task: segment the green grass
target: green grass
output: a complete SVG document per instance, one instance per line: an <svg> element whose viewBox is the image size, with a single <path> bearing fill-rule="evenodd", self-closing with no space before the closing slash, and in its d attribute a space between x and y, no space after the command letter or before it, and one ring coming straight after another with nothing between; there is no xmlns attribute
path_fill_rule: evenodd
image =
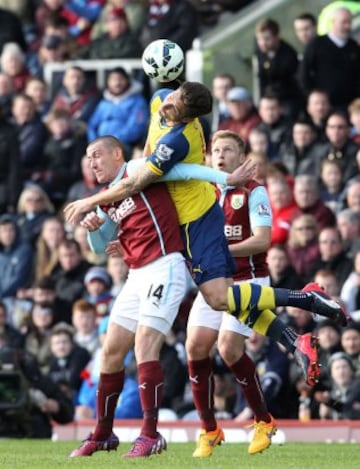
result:
<svg viewBox="0 0 360 469"><path fill-rule="evenodd" d="M68 455L71 450L78 445L78 442L54 442L42 440L22 440L0 439L0 469L49 469L64 468L85 469L144 468L185 469L189 468L224 469L255 469L259 468L272 469L360 469L360 449L358 444L331 444L287 443L282 446L274 445L262 454L251 456L247 455L247 444L225 444L215 450L214 455L208 459L198 460L191 457L194 447L194 443L179 444L171 443L167 451L159 455L144 459L124 460L120 456L129 449L129 444L121 444L117 452L99 452L88 458L69 459Z"/></svg>

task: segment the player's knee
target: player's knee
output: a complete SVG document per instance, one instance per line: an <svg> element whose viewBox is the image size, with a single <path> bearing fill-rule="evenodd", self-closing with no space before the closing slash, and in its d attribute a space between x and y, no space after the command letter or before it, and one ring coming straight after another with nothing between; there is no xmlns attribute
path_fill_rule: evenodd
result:
<svg viewBox="0 0 360 469"><path fill-rule="evenodd" d="M203 359L209 356L211 345L209 348L209 345L203 342L191 340L186 342L186 349L187 355L190 360L198 360Z"/></svg>
<svg viewBox="0 0 360 469"><path fill-rule="evenodd" d="M126 352L124 352L119 348L114 347L110 345L104 345L102 349L101 360L101 368L103 372L110 373L114 372L119 371L123 368L123 363Z"/></svg>
<svg viewBox="0 0 360 469"><path fill-rule="evenodd" d="M222 338L220 335L217 346L220 356L222 357L227 366L231 366L239 360L243 354L244 350L244 346L242 341L240 340L235 341L226 336Z"/></svg>
<svg viewBox="0 0 360 469"><path fill-rule="evenodd" d="M227 366L231 366L239 360L243 354L243 350L241 349L233 349L235 348L230 346L232 345L230 344L222 347L218 347L220 355L223 359Z"/></svg>

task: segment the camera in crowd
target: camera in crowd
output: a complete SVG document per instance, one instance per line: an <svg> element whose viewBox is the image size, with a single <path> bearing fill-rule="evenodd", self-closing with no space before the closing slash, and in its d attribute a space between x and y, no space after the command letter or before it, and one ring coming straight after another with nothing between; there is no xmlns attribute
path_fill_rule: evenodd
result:
<svg viewBox="0 0 360 469"><path fill-rule="evenodd" d="M11 436L24 437L29 435L30 429L30 411L31 405L30 401L29 384L21 368L19 353L16 349L8 346L2 346L0 349L0 436Z"/></svg>

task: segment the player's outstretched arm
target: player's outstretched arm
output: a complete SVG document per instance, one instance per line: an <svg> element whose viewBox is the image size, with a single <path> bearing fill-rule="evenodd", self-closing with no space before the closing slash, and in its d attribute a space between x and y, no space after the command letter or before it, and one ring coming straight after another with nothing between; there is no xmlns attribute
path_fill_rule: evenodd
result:
<svg viewBox="0 0 360 469"><path fill-rule="evenodd" d="M75 201L67 205L64 210L64 217L66 222L73 224L79 223L86 213L92 210L98 205L104 205L123 200L139 192L147 186L158 179L159 176L153 173L144 162L132 176L122 179L111 186L107 189L91 196L80 200Z"/></svg>
<svg viewBox="0 0 360 469"><path fill-rule="evenodd" d="M238 173L234 176L228 173L204 165L196 164L178 163L172 167L170 171L158 178L156 182L178 181L185 180L198 180L210 182L223 185L235 185L230 183L229 181L236 181L236 186L244 185L249 179L248 174L252 175L252 172L242 172ZM136 159L128 162L127 167L127 171L129 175L134 174L146 159Z"/></svg>

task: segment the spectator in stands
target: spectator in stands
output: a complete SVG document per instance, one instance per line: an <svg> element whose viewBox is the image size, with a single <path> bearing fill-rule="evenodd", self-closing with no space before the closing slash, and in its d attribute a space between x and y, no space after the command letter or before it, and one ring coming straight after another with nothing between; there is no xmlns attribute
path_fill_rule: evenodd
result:
<svg viewBox="0 0 360 469"><path fill-rule="evenodd" d="M360 213L353 212L350 208L346 208L337 213L337 227L340 231L344 247L347 251L350 258L354 258L354 254L360 249Z"/></svg>
<svg viewBox="0 0 360 469"><path fill-rule="evenodd" d="M91 38L94 40L106 32L106 16L109 10L114 9L124 9L126 14L130 31L138 37L141 35L146 19L148 4L148 0L108 0L100 16L94 25L91 31Z"/></svg>
<svg viewBox="0 0 360 469"><path fill-rule="evenodd" d="M299 276L304 279L305 283L312 280L312 274L317 263L320 257L320 252L317 239L318 227L316 220L313 215L307 214L302 214L295 218L290 228L287 246L288 254L292 265Z"/></svg>
<svg viewBox="0 0 360 469"><path fill-rule="evenodd" d="M125 11L121 8L115 8L109 10L106 15L106 32L96 39L92 40L88 45L82 48L76 53L76 57L82 59L114 59L137 58L141 57L142 51L142 46L137 36L132 33L129 27Z"/></svg>
<svg viewBox="0 0 360 469"><path fill-rule="evenodd" d="M34 246L41 231L42 225L44 221L55 213L54 207L46 193L38 185L30 184L25 186L20 195L17 207L17 224L20 230L22 239Z"/></svg>
<svg viewBox="0 0 360 469"><path fill-rule="evenodd" d="M252 97L247 89L243 87L237 86L228 90L226 97L227 104L230 116L222 121L219 126L219 130L230 130L239 134L243 141L247 144L249 135L252 129L256 127L260 124L261 120L253 103Z"/></svg>
<svg viewBox="0 0 360 469"><path fill-rule="evenodd" d="M14 99L12 109L12 122L16 127L19 135L21 163L25 179L31 182L31 176L37 169L41 167L43 154L43 149L47 136L46 128L36 111L35 104L31 98L24 94L17 94Z"/></svg>
<svg viewBox="0 0 360 469"><path fill-rule="evenodd" d="M64 62L69 56L69 47L68 42L58 35L44 35L41 40L40 46L38 52L29 55L28 57L27 64L32 76L44 78L44 67L48 64L59 62L60 63ZM55 81L54 88L57 89L61 80L57 75Z"/></svg>
<svg viewBox="0 0 360 469"><path fill-rule="evenodd" d="M0 42L0 53L1 55L4 45L10 42L14 42L18 44L22 49L25 53L27 47L21 22L17 15L10 11L2 8L0 8L0 29L1 33Z"/></svg>
<svg viewBox="0 0 360 469"><path fill-rule="evenodd" d="M21 165L20 148L16 127L8 122L0 106L0 139L1 143L0 148L0 213L8 212L12 213L15 211L18 198L22 188L23 181L23 177Z"/></svg>
<svg viewBox="0 0 360 469"><path fill-rule="evenodd" d="M352 15L348 9L342 7L334 10L332 19L331 28L328 34L316 37L309 43L305 49L302 64L301 83L306 94L316 88L320 88L324 90L328 93L332 106L337 107L341 107L344 111L351 101L360 95L360 47L355 40L351 38Z"/></svg>
<svg viewBox="0 0 360 469"><path fill-rule="evenodd" d="M271 158L278 158L281 145L286 143L289 139L291 130L289 119L282 114L281 104L279 98L274 95L263 95L260 99L258 110L262 122L259 124L258 128L265 131L268 135L270 143L268 156Z"/></svg>
<svg viewBox="0 0 360 469"><path fill-rule="evenodd" d="M42 373L47 374L49 370L49 365L51 356L50 345L50 335L52 327L54 323L54 312L51 305L44 303L42 304L34 303L32 309L27 332L25 336L25 350L37 358L37 363Z"/></svg>
<svg viewBox="0 0 360 469"><path fill-rule="evenodd" d="M344 181L347 181L351 178L357 175L359 171L356 159L356 155L360 148L356 143L351 140L350 135L350 123L346 113L339 111L332 111L329 116L326 123L326 132L327 142L324 147L322 157L322 159L337 160L342 168Z"/></svg>
<svg viewBox="0 0 360 469"><path fill-rule="evenodd" d="M344 351L347 355L351 357L353 365L355 369L355 374L358 379L360 376L360 322L349 325L342 330L341 335L341 344Z"/></svg>
<svg viewBox="0 0 360 469"><path fill-rule="evenodd" d="M63 389L64 389L68 396L72 397L74 403L76 403L78 393L80 389L82 381L81 374L92 357L85 348L75 344L73 328L65 323L58 323L52 329L50 337L50 343L51 357L49 361L49 377Z"/></svg>
<svg viewBox="0 0 360 469"><path fill-rule="evenodd" d="M25 55L21 48L18 44L12 42L4 45L0 59L1 71L11 77L13 82L14 88L17 93L21 92L24 90L26 82L30 77L30 73L27 68Z"/></svg>
<svg viewBox="0 0 360 469"><path fill-rule="evenodd" d="M279 158L293 175L306 174L311 174L320 177L320 159L323 152L323 145L318 143L316 133L311 121L303 118L297 118L292 126L291 139L283 144L279 151Z"/></svg>
<svg viewBox="0 0 360 469"><path fill-rule="evenodd" d="M298 214L310 214L314 216L316 220L319 230L326 226L336 226L336 219L334 213L321 201L317 177L311 174L300 174L295 177L294 194L295 201L299 209Z"/></svg>
<svg viewBox="0 0 360 469"><path fill-rule="evenodd" d="M28 42L30 51L34 53L38 52L40 47L42 38L45 36L59 36L69 46L69 50L74 50L74 42L68 32L68 22L64 17L60 16L58 12L50 10L48 15L47 10L43 9L45 3L40 0L39 11L43 12L38 15L36 10L34 15L31 38L27 37L27 42ZM47 3L51 3L54 5L60 2L51 0ZM28 56L32 56L31 52ZM44 16L41 14L44 13Z"/></svg>
<svg viewBox="0 0 360 469"><path fill-rule="evenodd" d="M254 53L257 61L257 76L260 96L270 93L277 96L280 101L284 113L292 117L296 116L303 104L303 99L297 81L297 77L298 63L297 54L294 48L280 37L280 28L278 23L271 19L262 19L255 25L255 49Z"/></svg>
<svg viewBox="0 0 360 469"><path fill-rule="evenodd" d="M14 217L8 214L3 214L0 218L0 298L12 297L16 296L17 290L28 285L31 279L33 256L33 252L31 247L27 242L22 240Z"/></svg>
<svg viewBox="0 0 360 469"><path fill-rule="evenodd" d="M68 27L69 34L73 37L79 45L85 45L89 43L91 39L90 36L93 24L98 18L105 3L105 0L67 0L63 2L63 6L60 11L60 15L64 17L67 21L69 26Z"/></svg>
<svg viewBox="0 0 360 469"><path fill-rule="evenodd" d="M91 250L89 244L87 234L87 230L80 225L78 225L73 228L73 237L78 243L80 247L83 258L91 264L96 265L104 265L106 262L107 256L105 252L101 253L96 253Z"/></svg>
<svg viewBox="0 0 360 469"><path fill-rule="evenodd" d="M96 313L96 319L98 325L102 319L109 315L114 299L110 292L111 284L111 278L106 269L100 266L90 267L85 276L84 281L86 291L83 297L90 303L95 305Z"/></svg>
<svg viewBox="0 0 360 469"><path fill-rule="evenodd" d="M0 300L0 343L3 344L5 343L10 345L15 348L20 349L24 347L24 336L14 327L10 323L10 315L8 315L8 310L6 304Z"/></svg>
<svg viewBox="0 0 360 469"><path fill-rule="evenodd" d="M229 12L231 13L235 13L249 4L254 0L205 0L207 1L199 0L190 0L194 5L196 9L199 18L200 26L204 26L211 27L215 26L219 21L223 13Z"/></svg>
<svg viewBox="0 0 360 469"><path fill-rule="evenodd" d="M47 86L45 82L42 78L37 77L33 77L28 79L25 85L24 93L32 98L36 108L36 112L39 114L42 119L46 116L51 106L51 102L48 96L48 91Z"/></svg>
<svg viewBox="0 0 360 469"><path fill-rule="evenodd" d="M125 283L128 273L128 267L124 260L121 256L108 256L106 268L112 280L112 286L110 292L114 298L119 294Z"/></svg>
<svg viewBox="0 0 360 469"><path fill-rule="evenodd" d="M329 359L332 354L337 352L341 350L340 336L341 330L338 325L331 321L327 319L320 321L317 326L314 332L317 336L319 340L319 362L321 365L321 374L318 387L321 388L327 385L329 379L329 375L327 367Z"/></svg>
<svg viewBox="0 0 360 469"><path fill-rule="evenodd" d="M49 276L43 276L42 278L34 282L32 286L32 298L33 302L42 305L50 305L54 314L54 323L62 322L66 322L71 324L71 309L66 302L60 298L56 294L55 288L56 286L54 280Z"/></svg>
<svg viewBox="0 0 360 469"><path fill-rule="evenodd" d="M73 65L67 68L63 76L61 89L55 94L51 110L60 109L66 110L78 123L87 123L98 103L100 98L99 92L94 84L93 84L87 80L85 72L81 67Z"/></svg>
<svg viewBox="0 0 360 469"><path fill-rule="evenodd" d="M75 300L82 298L85 292L84 279L86 273L91 266L88 262L83 259L81 253L81 249L78 243L74 240L65 239L59 246L58 253L59 261L51 276L55 283L55 289L56 295L59 299L63 300L67 311L71 311L71 307Z"/></svg>
<svg viewBox="0 0 360 469"><path fill-rule="evenodd" d="M103 99L99 102L88 123L88 140L91 141L98 137L106 135L111 135L117 138L130 149L134 145L139 142L143 142L146 136L149 114L148 105L142 93L142 86L140 82L132 79L124 68L119 67L110 71L107 78L107 83L103 95Z"/></svg>
<svg viewBox="0 0 360 469"><path fill-rule="evenodd" d="M268 183L267 187L270 201L273 218L271 233L271 245L278 244L285 244L287 241L292 220L297 209L297 207L294 201L291 189L288 183L285 179L276 179Z"/></svg>
<svg viewBox="0 0 360 469"><path fill-rule="evenodd" d="M46 123L49 133L49 137L44 147L44 156L41 170L31 176L45 190L56 207L60 207L66 200L67 193L71 185L81 177L81 159L86 149L87 143L86 132L78 126L67 110L54 108L48 115L46 119Z"/></svg>
<svg viewBox="0 0 360 469"><path fill-rule="evenodd" d="M313 332L316 326L316 322L315 321L312 313L306 310L300 308L292 307L286 307L286 313L288 316L287 321L296 332L298 334L302 334L306 333Z"/></svg>
<svg viewBox="0 0 360 469"><path fill-rule="evenodd" d="M337 213L341 207L342 202L341 198L343 191L344 187L343 178L343 173L342 168L340 164L337 160L329 160L327 159L322 161L321 168L320 176L321 184L320 197L323 202L335 213Z"/></svg>
<svg viewBox="0 0 360 469"><path fill-rule="evenodd" d="M305 12L298 15L295 17L293 25L295 34L300 44L304 47L312 40L316 37L317 33L317 20L315 16L311 13Z"/></svg>
<svg viewBox="0 0 360 469"><path fill-rule="evenodd" d="M321 419L343 420L342 419L358 420L360 417L359 403L360 399L360 379L355 377L355 370L351 358L346 354L342 352L338 352L331 356L328 364L329 372L331 379L328 390L321 393L319 392L315 394L315 398L320 402L319 415Z"/></svg>
<svg viewBox="0 0 360 469"><path fill-rule="evenodd" d="M93 357L95 352L100 346L97 323L96 322L96 310L95 305L83 299L81 299L74 302L72 309L72 324L74 328L74 342L88 351L91 357Z"/></svg>
<svg viewBox="0 0 360 469"><path fill-rule="evenodd" d="M342 286L340 296L345 305L347 313L356 320L360 322L360 317L359 313L360 309L360 251L357 251L354 256L353 265L352 270L345 280Z"/></svg>
<svg viewBox="0 0 360 469"><path fill-rule="evenodd" d="M314 266L313 274L320 269L326 269L335 273L339 288L341 288L352 270L353 262L348 257L345 249L344 248L339 230L335 227L324 227L319 233L319 238L318 238L320 254L320 258Z"/></svg>
<svg viewBox="0 0 360 469"><path fill-rule="evenodd" d="M35 266L35 281L39 280L50 275L58 262L58 248L60 244L65 238L65 231L63 222L57 216L50 216L44 220L42 224L40 233L36 243L36 252L35 256L36 261Z"/></svg>
<svg viewBox="0 0 360 469"><path fill-rule="evenodd" d="M268 159L269 155L273 154L269 137L267 131L260 129L258 125L250 131L248 139L248 148L249 152L246 154L248 155L250 154L262 156L264 159Z"/></svg>
<svg viewBox="0 0 360 469"><path fill-rule="evenodd" d="M220 73L215 75L212 81L212 92L214 100L213 102L212 119L212 124L211 128L213 132L217 131L221 122L230 116L226 100L227 92L236 85L234 76L228 73Z"/></svg>
<svg viewBox="0 0 360 469"><path fill-rule="evenodd" d="M56 18L60 17L60 13L65 0L40 0L35 10L34 15L35 24L37 33L40 38L45 34L45 28L46 24L50 18Z"/></svg>
<svg viewBox="0 0 360 469"><path fill-rule="evenodd" d="M314 282L318 283L328 295L332 297L335 301L340 301L340 288L337 280L336 275L332 270L326 269L320 269L314 273Z"/></svg>
<svg viewBox="0 0 360 469"><path fill-rule="evenodd" d="M305 283L304 279L297 274L291 263L286 247L282 245L275 245L270 247L267 254L267 261L270 274L271 286L278 288L301 289Z"/></svg>
<svg viewBox="0 0 360 469"><path fill-rule="evenodd" d="M14 85L12 77L11 77L5 73L0 72L0 107L2 116L8 120L11 116L11 111L12 103L14 92Z"/></svg>
<svg viewBox="0 0 360 469"><path fill-rule="evenodd" d="M175 2L171 0L149 0L147 20L144 26L143 37L143 45L145 46L157 39L166 38L175 42L182 48L184 52L191 48L193 40L198 36L198 23L196 11L194 7L189 0L178 0Z"/></svg>
<svg viewBox="0 0 360 469"><path fill-rule="evenodd" d="M352 211L356 213L360 213L360 179L356 178L354 178L354 179L350 181L346 187L345 191L346 203L347 207L351 209Z"/></svg>
<svg viewBox="0 0 360 469"><path fill-rule="evenodd" d="M290 173L285 164L278 160L276 160L271 162L267 165L266 184L270 184L272 181L281 179L286 181L291 189L293 194L294 186L294 177Z"/></svg>
<svg viewBox="0 0 360 469"><path fill-rule="evenodd" d="M351 137L354 142L360 147L360 97L355 99L354 99L350 104L348 108L349 117L351 125Z"/></svg>
<svg viewBox="0 0 360 469"><path fill-rule="evenodd" d="M331 110L331 106L328 94L323 90L317 89L313 89L309 94L307 98L306 112L312 123L316 131L317 136L317 140L322 143L327 141L325 133L326 122Z"/></svg>
<svg viewBox="0 0 360 469"><path fill-rule="evenodd" d="M66 198L68 202L87 197L94 194L99 190L101 186L97 182L95 174L91 168L89 159L85 153L81 160L81 168L82 178L72 184L72 186L70 187Z"/></svg>
<svg viewBox="0 0 360 469"><path fill-rule="evenodd" d="M284 398L286 393L286 389L289 384L288 378L289 360L286 353L274 342L252 330L251 336L245 342L245 348L246 352L254 362L258 373L265 401L270 413L276 418L286 417L287 412L286 405L284 405ZM253 416L248 414L248 405L241 391L241 386L237 386L238 398L234 410L238 419L242 419L240 415L245 413L247 419Z"/></svg>
<svg viewBox="0 0 360 469"><path fill-rule="evenodd" d="M250 152L246 154L246 158L249 159L256 164L255 172L253 178L255 181L262 185L266 185L267 181L267 170L269 162L269 161L266 155L260 153Z"/></svg>

